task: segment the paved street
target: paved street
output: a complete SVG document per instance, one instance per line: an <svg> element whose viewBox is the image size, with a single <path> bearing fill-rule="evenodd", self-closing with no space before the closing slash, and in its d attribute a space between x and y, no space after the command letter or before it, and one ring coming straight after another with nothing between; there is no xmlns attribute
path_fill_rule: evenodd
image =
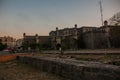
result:
<svg viewBox="0 0 120 80"><path fill-rule="evenodd" d="M114 50L106 49L99 49L93 50L89 50L85 49L87 50L83 50L69 51L62 51L66 54L120 54L120 49L112 49ZM60 51L42 51L42 53L60 53Z"/></svg>
<svg viewBox="0 0 120 80"><path fill-rule="evenodd" d="M87 50L75 50L67 51L63 51L64 54L120 54L120 49L112 49L114 50L108 49L101 49L91 50L85 49ZM60 51L58 50L51 50L49 51L42 51L42 53L51 53L49 54L56 53L60 53ZM0 55L3 55L10 54L8 51L0 51Z"/></svg>
<svg viewBox="0 0 120 80"><path fill-rule="evenodd" d="M0 55L3 55L10 54L8 51L0 51Z"/></svg>

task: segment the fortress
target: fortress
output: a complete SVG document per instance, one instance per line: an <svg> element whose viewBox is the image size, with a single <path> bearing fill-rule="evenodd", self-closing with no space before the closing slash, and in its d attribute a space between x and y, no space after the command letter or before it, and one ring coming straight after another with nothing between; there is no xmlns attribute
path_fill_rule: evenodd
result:
<svg viewBox="0 0 120 80"><path fill-rule="evenodd" d="M76 23L75 26L72 28L68 28L60 29L59 31L58 27L56 27L56 31L52 31L49 33L49 37L50 36L52 40L51 39L53 47L56 48L57 45L60 45L64 48L69 49L95 49L110 48L119 48L120 46L120 26L116 25L115 26L111 25L110 24L109 26L107 21L104 21L104 26L98 27L90 27L86 26L78 27Z"/></svg>
<svg viewBox="0 0 120 80"><path fill-rule="evenodd" d="M25 45L26 47L26 45L30 46L31 44L33 47L33 44L39 44L39 48L41 46L46 48L43 49L48 49L52 50L59 49L61 47L63 49L73 50L82 49L98 49L115 48L120 48L120 26L118 25L108 25L108 22L106 21L104 21L104 25L99 27L95 27L87 26L78 27L76 23L73 28L69 28L59 29L57 26L55 31L51 31L49 34L49 36L38 36L38 34L32 36L30 35L26 35L26 33L23 34L23 46Z"/></svg>

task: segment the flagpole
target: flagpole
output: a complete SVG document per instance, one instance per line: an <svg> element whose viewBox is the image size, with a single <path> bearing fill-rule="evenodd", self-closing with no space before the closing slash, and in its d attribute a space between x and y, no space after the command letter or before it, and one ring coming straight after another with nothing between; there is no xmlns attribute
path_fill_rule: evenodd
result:
<svg viewBox="0 0 120 80"><path fill-rule="evenodd" d="M103 22L103 13L102 4L101 0L100 1L100 7L101 19L102 27L104 25Z"/></svg>

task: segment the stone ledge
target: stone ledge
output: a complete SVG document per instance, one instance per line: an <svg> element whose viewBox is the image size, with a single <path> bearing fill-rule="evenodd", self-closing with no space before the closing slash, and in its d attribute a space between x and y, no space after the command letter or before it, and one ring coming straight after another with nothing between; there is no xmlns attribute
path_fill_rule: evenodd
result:
<svg viewBox="0 0 120 80"><path fill-rule="evenodd" d="M23 56L19 56L18 59L19 60L22 62L29 64L36 68L46 72L52 73L72 80L120 80L120 68L119 66L109 65L104 64L95 62L82 61L67 59L54 58L44 57L31 57Z"/></svg>

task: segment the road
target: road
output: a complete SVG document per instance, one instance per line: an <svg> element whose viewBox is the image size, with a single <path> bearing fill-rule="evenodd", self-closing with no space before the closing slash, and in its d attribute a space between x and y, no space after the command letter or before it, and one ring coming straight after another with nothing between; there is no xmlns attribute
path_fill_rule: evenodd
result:
<svg viewBox="0 0 120 80"><path fill-rule="evenodd" d="M9 51L0 51L0 55L3 55L10 54Z"/></svg>
<svg viewBox="0 0 120 80"><path fill-rule="evenodd" d="M120 54L120 50L119 49L115 50L105 49L97 49L95 50L81 50L67 51L63 51L65 55L66 54ZM60 53L60 51L42 51L42 53Z"/></svg>

